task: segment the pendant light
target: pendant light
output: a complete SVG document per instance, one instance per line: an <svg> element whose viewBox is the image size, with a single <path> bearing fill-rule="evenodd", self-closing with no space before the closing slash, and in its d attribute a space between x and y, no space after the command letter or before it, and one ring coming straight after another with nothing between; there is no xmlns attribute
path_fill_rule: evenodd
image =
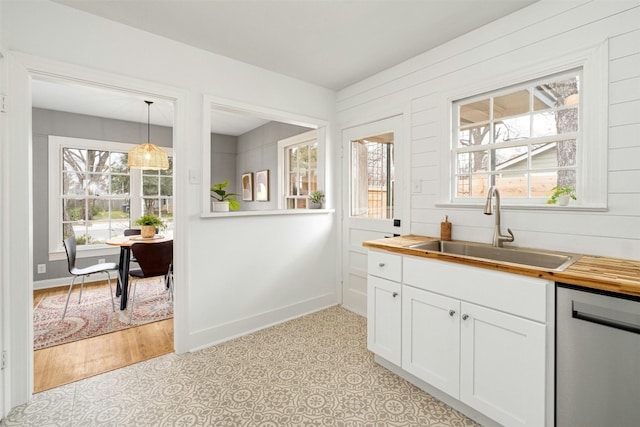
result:
<svg viewBox="0 0 640 427"><path fill-rule="evenodd" d="M168 156L166 152L150 142L150 105L154 102L150 101L143 101L147 104L148 110L147 142L137 146L131 149L128 154L128 168L150 170L165 170L169 168Z"/></svg>

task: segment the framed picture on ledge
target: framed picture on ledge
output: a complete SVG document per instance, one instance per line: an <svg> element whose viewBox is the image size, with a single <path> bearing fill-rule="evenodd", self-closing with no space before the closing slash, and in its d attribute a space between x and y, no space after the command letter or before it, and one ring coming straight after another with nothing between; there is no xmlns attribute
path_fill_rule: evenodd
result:
<svg viewBox="0 0 640 427"><path fill-rule="evenodd" d="M261 171L255 172L256 201L269 201L269 170L265 170Z"/></svg>
<svg viewBox="0 0 640 427"><path fill-rule="evenodd" d="M253 201L253 173L244 173L241 180L242 182L242 201Z"/></svg>

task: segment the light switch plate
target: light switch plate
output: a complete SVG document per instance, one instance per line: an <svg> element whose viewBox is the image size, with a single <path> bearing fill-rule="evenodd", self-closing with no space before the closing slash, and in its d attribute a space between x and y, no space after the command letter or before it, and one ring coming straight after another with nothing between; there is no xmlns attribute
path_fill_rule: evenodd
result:
<svg viewBox="0 0 640 427"><path fill-rule="evenodd" d="M199 170L191 169L189 171L189 183L192 184L199 184L200 182L200 175Z"/></svg>

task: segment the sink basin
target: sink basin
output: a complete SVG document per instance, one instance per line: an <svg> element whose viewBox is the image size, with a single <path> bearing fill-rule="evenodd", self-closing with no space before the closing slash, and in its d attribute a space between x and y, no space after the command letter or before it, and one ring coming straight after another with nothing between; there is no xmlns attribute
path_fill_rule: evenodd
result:
<svg viewBox="0 0 640 427"><path fill-rule="evenodd" d="M542 269L548 271L563 271L580 258L580 255L575 254L537 249L513 247L508 247L500 248L487 244L471 242L453 241L430 241L410 245L409 248L423 250L438 251L442 253L467 257L478 259L508 263Z"/></svg>
<svg viewBox="0 0 640 427"><path fill-rule="evenodd" d="M435 241L420 242L420 243L413 244L408 246L409 248L421 250L440 251L440 241L435 240Z"/></svg>

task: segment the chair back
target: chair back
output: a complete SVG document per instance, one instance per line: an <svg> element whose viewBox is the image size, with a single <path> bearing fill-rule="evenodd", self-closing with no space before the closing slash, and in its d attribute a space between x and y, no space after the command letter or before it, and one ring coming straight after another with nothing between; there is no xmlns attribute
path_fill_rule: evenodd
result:
<svg viewBox="0 0 640 427"><path fill-rule="evenodd" d="M173 261L173 241L166 241L155 243L139 243L133 244L131 248L133 255L136 259L145 277L163 276L167 274Z"/></svg>
<svg viewBox="0 0 640 427"><path fill-rule="evenodd" d="M76 253L76 240L75 236L71 236L63 241L67 257L68 263L68 268L69 272L73 274L71 271L75 269Z"/></svg>
<svg viewBox="0 0 640 427"><path fill-rule="evenodd" d="M123 233L124 236L139 235L141 235L141 229L130 228L124 230ZM159 230L159 229L157 226L155 229L155 234L158 234Z"/></svg>

